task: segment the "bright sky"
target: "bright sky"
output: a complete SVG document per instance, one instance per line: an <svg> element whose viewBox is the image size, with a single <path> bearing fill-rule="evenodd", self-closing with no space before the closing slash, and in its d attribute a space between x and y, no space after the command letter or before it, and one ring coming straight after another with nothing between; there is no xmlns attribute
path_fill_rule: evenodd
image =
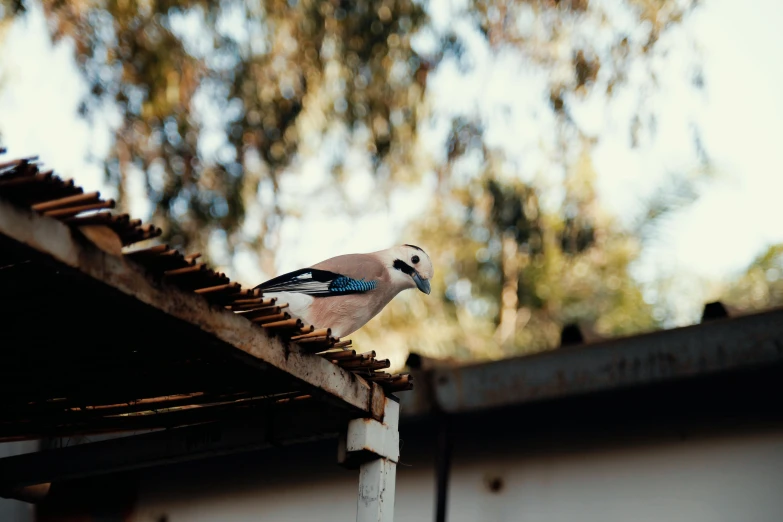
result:
<svg viewBox="0 0 783 522"><path fill-rule="evenodd" d="M706 91L703 103L689 103L685 94L674 89L659 102L662 116L657 144L645 155L636 155L624 146L624 136L606 136L597 156L597 166L601 175L599 181L605 201L620 212L635 189L667 174L666 167L675 169L681 165L683 144L690 137L678 123L679 108L692 113L700 124L704 145L718 170L719 179L711 183L696 204L669 222L660 244L650 255L656 264L713 277L723 277L744 267L769 244L783 242L783 208L779 197L783 192L783 161L778 151L783 139L783 99L779 96L783 81L783 43L779 32L783 19L783 3L772 0L756 1L741 8L730 0L706 1L687 26L703 47ZM662 83L675 83L664 76Z"/></svg>
<svg viewBox="0 0 783 522"><path fill-rule="evenodd" d="M709 184L696 204L672 218L660 229L658 241L645 252L636 272L643 281L671 273L725 279L741 269L770 244L783 241L783 167L778 148L783 141L783 99L778 95L783 82L783 45L778 33L783 24L783 1L757 0L741 9L732 0L707 0L682 29L666 36L671 53L656 66L663 91L650 102L660 116L658 138L636 150L629 147L627 127L620 125L633 105L633 92L619 98L608 113L587 102L574 115L602 139L594 157L600 197L608 209L619 215L630 215L637 201L665 180L670 173L694 168L689 121L699 122L704 144L718 171L718 179ZM103 184L100 168L84 161L89 152L100 158L110 146L105 132L94 132L76 116L79 99L85 88L77 73L70 44L50 45L40 11L34 3L30 17L15 22L0 53L0 129L9 157L37 154L50 167L90 189L97 189L112 197L115 192ZM529 167L546 165L534 146L550 124L541 103L541 80L510 54L490 56L485 45L457 20L455 26L464 36L477 67L465 75L447 64L431 75L429 83L434 107L443 116L475 107L495 120L488 139L508 150L519 152L517 159ZM391 205L357 218L336 213L328 197L320 197L298 220L289 220L284 226L278 266L279 273L341 253L382 249L397 239L407 221L415 220L425 208L432 187L393 194ZM706 91L696 94L681 87L688 65L677 49L686 32L696 38L703 50ZM329 178L317 157L298 168L302 178L290 178L289 191L296 192L309 185L314 194L329 194ZM356 201L373 200L373 181L367 167L359 162L352 174L350 197ZM436 0L431 5L437 24L446 25L462 1ZM239 256L237 279L249 283L266 276L252 262L250 256ZM706 295L687 290L686 317L700 307ZM148 207L141 201L134 204L133 213L145 217ZM442 128L433 130L433 139L442 134ZM501 116L510 107L510 117Z"/></svg>

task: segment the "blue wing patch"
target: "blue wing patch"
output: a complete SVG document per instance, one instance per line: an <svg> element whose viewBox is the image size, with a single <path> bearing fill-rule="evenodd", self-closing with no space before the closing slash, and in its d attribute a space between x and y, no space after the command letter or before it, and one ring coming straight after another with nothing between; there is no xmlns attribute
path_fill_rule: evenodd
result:
<svg viewBox="0 0 783 522"><path fill-rule="evenodd" d="M358 293L366 292L375 289L377 285L377 281L365 281L364 279L358 280L350 278L346 276L339 276L330 283L329 288L329 292L333 294Z"/></svg>

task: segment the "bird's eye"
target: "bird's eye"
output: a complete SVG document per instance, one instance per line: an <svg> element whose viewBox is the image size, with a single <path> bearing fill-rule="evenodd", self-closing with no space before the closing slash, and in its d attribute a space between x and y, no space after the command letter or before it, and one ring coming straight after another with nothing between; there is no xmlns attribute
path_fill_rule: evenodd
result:
<svg viewBox="0 0 783 522"><path fill-rule="evenodd" d="M416 255L412 257L411 260L414 264L417 264L420 260L419 256L416 256Z"/></svg>

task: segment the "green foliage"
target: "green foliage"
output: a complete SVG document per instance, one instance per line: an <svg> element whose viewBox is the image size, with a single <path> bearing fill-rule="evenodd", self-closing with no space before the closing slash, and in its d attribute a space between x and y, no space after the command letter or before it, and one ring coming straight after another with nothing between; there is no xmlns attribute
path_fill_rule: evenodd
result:
<svg viewBox="0 0 783 522"><path fill-rule="evenodd" d="M637 238L618 225L614 219L601 213L592 190L594 173L586 151L569 169L566 198L558 212L546 212L540 207L538 189L515 180L519 177L504 172L491 152L483 171L464 185L453 183L439 200L425 224L409 231L434 254L436 270L433 293L428 300L407 296L392 303L391 310L359 335L386 350L412 350L432 355L474 359L495 358L550 349L558 345L561 326L574 321L602 336L626 335L656 328L651 306L644 301L640 287L629 274L629 265L637 258L641 245Z"/></svg>
<svg viewBox="0 0 783 522"><path fill-rule="evenodd" d="M422 93L420 64L410 47L410 36L425 19L421 7L408 0L344 2L305 0L255 2L251 1L91 0L83 1L44 1L43 5L54 29L55 38L69 37L76 43L77 59L92 90L81 111L87 117L100 116L112 107L119 110L120 121L113 155L107 160L107 177L122 190L130 170L137 169L146 175L148 196L155 204L155 221L165 225L167 239L179 246L205 247L211 230L226 232L230 249L252 239L238 233L248 208L256 205L258 190L278 191L280 173L304 150L316 148L322 137L340 126L375 159L376 166L403 177L417 123L416 107ZM263 235L273 231L280 218L280 207L275 203L262 209ZM338 149L332 160L336 166L342 159Z"/></svg>
<svg viewBox="0 0 783 522"><path fill-rule="evenodd" d="M116 141L105 167L109 180L120 188L120 202L127 201L126 181L133 172L143 173L157 224L163 226L169 243L209 253L210 238L220 234L228 251L249 245L268 269L280 224L288 211L279 201L281 182L305 158L323 150L339 185L348 150L361 150L370 161L380 193L404 183L418 183L430 168L438 175L437 197L408 237L426 246L436 266L433 294L425 300L406 292L355 338L370 340L382 349L476 358L535 351L555 347L562 323L578 320L609 336L654 328L655 321L628 269L642 247L635 235L601 212L595 193L591 151L596 139L579 126L571 111L575 104L598 91L608 100L628 81L631 64L646 63L665 29L679 23L696 2L667 0L632 0L598 3L585 0L473 0L465 16L475 24L493 51L514 50L530 68L546 73L547 91L542 97L555 121L554 135L542 135L552 167L566 173L561 186L553 188L540 181L540 172L522 172L506 163L503 152L487 146L484 133L490 123L471 113L455 119L445 143L445 161L418 150L420 129L434 119L427 96L427 74L446 60L462 61L466 43L455 28L437 29L428 18L429 5L412 0L221 0L43 0L54 37L74 40L78 63L92 90L81 111L86 118L103 118L117 111ZM658 199L640 212L640 228L678 204ZM627 127L633 144L644 126L654 127L654 117L641 108ZM412 48L412 37L428 33L436 42L435 50L422 57ZM555 207L542 203L555 188L564 194ZM478 157L479 168L465 169L466 159ZM655 86L654 74L649 70L648 86ZM23 3L5 13L21 12Z"/></svg>
<svg viewBox="0 0 783 522"><path fill-rule="evenodd" d="M783 306L783 244L770 246L767 251L757 257L750 265L745 272L729 285L722 298L725 303L739 310L748 312L761 310L773 307Z"/></svg>

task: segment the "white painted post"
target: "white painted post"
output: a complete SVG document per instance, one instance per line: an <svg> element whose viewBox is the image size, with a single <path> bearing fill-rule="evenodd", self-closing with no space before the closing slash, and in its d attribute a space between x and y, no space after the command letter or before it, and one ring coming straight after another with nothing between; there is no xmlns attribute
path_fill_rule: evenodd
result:
<svg viewBox="0 0 783 522"><path fill-rule="evenodd" d="M358 506L357 511L357 522L393 522L394 513L396 471L396 463L386 458L378 458L360 466Z"/></svg>
<svg viewBox="0 0 783 522"><path fill-rule="evenodd" d="M399 458L399 403L386 398L383 423L370 419L356 419L349 422L345 448L348 454L359 452L379 457L365 462L360 465L358 502L357 507L357 522L393 522L395 497L396 465Z"/></svg>

